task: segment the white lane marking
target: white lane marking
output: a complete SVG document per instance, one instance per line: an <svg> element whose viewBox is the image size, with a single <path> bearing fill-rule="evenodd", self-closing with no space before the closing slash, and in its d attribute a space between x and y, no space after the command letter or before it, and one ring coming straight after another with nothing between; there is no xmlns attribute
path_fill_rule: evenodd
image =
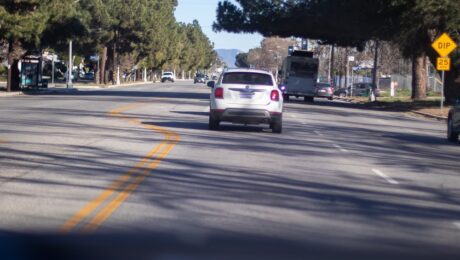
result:
<svg viewBox="0 0 460 260"><path fill-rule="evenodd" d="M316 130L313 132L319 136L323 136L323 134Z"/></svg>
<svg viewBox="0 0 460 260"><path fill-rule="evenodd" d="M388 123L383 120L379 119L376 121L379 122L381 124L385 124L385 125Z"/></svg>
<svg viewBox="0 0 460 260"><path fill-rule="evenodd" d="M210 110L210 108L208 106L204 108L203 111L204 112L209 112Z"/></svg>
<svg viewBox="0 0 460 260"><path fill-rule="evenodd" d="M375 169L372 169L373 172L377 175L381 177L387 181L388 182L392 184L399 184L398 182L385 174L379 170Z"/></svg>
<svg viewBox="0 0 460 260"><path fill-rule="evenodd" d="M454 222L453 224L458 228L460 229L460 222Z"/></svg>
<svg viewBox="0 0 460 260"><path fill-rule="evenodd" d="M297 115L293 114L290 114L290 117L293 118L297 118Z"/></svg>
<svg viewBox="0 0 460 260"><path fill-rule="evenodd" d="M339 145L337 144L332 145L341 151L344 152L349 152L347 150L343 148Z"/></svg>

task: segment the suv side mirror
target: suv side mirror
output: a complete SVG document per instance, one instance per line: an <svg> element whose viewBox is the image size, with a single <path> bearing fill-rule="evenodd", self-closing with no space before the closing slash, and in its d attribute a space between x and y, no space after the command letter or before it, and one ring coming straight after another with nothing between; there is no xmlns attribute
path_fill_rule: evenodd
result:
<svg viewBox="0 0 460 260"><path fill-rule="evenodd" d="M207 86L211 88L214 88L215 86L215 81L209 81L208 83L207 81Z"/></svg>

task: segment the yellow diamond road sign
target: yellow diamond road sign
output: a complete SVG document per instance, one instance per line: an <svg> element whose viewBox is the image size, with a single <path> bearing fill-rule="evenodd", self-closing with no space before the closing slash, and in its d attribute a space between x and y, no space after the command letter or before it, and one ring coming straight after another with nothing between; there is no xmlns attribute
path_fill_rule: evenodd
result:
<svg viewBox="0 0 460 260"><path fill-rule="evenodd" d="M437 70L440 71L450 71L451 63L451 62L450 58L437 58Z"/></svg>
<svg viewBox="0 0 460 260"><path fill-rule="evenodd" d="M447 57L451 52L457 48L457 44L445 33L444 32L438 39L433 42L432 46L437 52L441 57Z"/></svg>

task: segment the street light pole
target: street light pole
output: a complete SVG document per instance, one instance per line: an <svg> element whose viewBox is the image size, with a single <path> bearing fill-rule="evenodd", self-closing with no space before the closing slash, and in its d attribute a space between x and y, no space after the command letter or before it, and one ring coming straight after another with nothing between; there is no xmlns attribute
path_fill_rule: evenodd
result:
<svg viewBox="0 0 460 260"><path fill-rule="evenodd" d="M72 74L73 66L72 48L72 40L70 40L69 43L69 60L68 75L67 88L71 88L73 87L72 78L73 72Z"/></svg>
<svg viewBox="0 0 460 260"><path fill-rule="evenodd" d="M345 90L348 95L350 93L347 93L348 84L349 70L349 60L347 57L346 69L345 84Z"/></svg>

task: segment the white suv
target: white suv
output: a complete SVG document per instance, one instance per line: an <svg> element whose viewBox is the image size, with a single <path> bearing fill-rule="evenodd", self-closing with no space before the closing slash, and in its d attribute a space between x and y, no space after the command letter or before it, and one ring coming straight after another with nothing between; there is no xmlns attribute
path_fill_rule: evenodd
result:
<svg viewBox="0 0 460 260"><path fill-rule="evenodd" d="M281 91L280 91L272 74L264 71L243 69L235 69L226 71L222 74L217 82L212 81L208 82L208 86L212 88L210 100L209 130L218 130L220 122L227 122L247 124L259 124L264 123L268 124L274 133L282 133L282 122L283 100Z"/></svg>
<svg viewBox="0 0 460 260"><path fill-rule="evenodd" d="M167 81L169 81L174 82L175 80L175 76L173 72L164 72L161 77L161 82L163 83Z"/></svg>

